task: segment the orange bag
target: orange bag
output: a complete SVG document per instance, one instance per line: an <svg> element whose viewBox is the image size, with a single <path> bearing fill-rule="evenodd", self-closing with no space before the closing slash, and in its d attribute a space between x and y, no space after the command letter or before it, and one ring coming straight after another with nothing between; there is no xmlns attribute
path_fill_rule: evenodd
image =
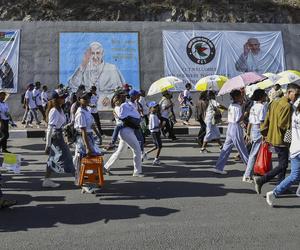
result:
<svg viewBox="0 0 300 250"><path fill-rule="evenodd" d="M261 175L263 175L270 171L271 167L272 156L272 152L269 149L269 144L265 142L262 143L257 156L256 161L254 165L254 174Z"/></svg>

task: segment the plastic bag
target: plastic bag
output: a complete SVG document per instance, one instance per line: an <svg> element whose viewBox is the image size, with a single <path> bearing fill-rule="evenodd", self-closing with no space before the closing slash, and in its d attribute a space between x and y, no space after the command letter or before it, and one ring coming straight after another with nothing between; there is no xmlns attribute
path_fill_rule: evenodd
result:
<svg viewBox="0 0 300 250"><path fill-rule="evenodd" d="M18 174L20 173L21 157L20 155L9 153L4 153L3 161L2 166L4 168L8 171L13 173Z"/></svg>
<svg viewBox="0 0 300 250"><path fill-rule="evenodd" d="M265 142L263 142L258 153L254 167L254 174L261 175L263 175L270 171L271 167L272 159L272 153L269 149L269 144Z"/></svg>

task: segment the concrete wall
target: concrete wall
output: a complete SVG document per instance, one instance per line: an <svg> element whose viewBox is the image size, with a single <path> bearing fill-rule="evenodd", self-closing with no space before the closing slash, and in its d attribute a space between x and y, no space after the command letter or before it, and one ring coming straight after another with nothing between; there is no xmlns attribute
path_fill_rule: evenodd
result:
<svg viewBox="0 0 300 250"><path fill-rule="evenodd" d="M229 30L252 31L276 31L281 30L283 35L286 59L286 64L288 69L295 69L299 68L300 62L300 25L276 24L242 24L220 23L187 23L151 22L82 22L78 21L74 22L9 22L0 22L0 29L21 29L20 57L18 94L14 95L9 101L13 115L18 117L24 112L20 106L20 96L24 91L27 83L37 81L48 84L50 88L55 86L58 81L59 74L58 48L59 48L59 33L70 31L98 32L105 31L138 31L140 34L140 60L141 88L147 90L150 84L164 74L162 38L161 30L176 30L180 29L193 30Z"/></svg>

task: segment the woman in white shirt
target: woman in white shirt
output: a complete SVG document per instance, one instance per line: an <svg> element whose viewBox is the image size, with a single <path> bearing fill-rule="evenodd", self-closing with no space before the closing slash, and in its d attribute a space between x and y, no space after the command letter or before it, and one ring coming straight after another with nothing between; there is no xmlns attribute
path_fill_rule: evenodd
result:
<svg viewBox="0 0 300 250"><path fill-rule="evenodd" d="M292 117L292 139L290 149L291 167L291 171L290 175L283 180L273 191L267 192L266 196L266 200L269 205L273 206L274 199L285 192L292 185L296 182L300 182L300 125L300 98L298 98L294 105L295 110ZM300 184L297 190L296 194L299 198L300 196Z"/></svg>
<svg viewBox="0 0 300 250"><path fill-rule="evenodd" d="M228 125L225 143L224 144L218 160L215 167L214 172L218 174L228 174L224 169L228 159L234 145L237 149L244 163L247 164L248 160L248 154L247 149L245 144L243 130L240 123L243 119L243 110L242 112L243 97L240 90L234 90L230 93L232 100L233 98L233 103L229 105L228 112Z"/></svg>
<svg viewBox="0 0 300 250"><path fill-rule="evenodd" d="M115 96L115 102L121 103L119 110L114 109L117 115L124 125L120 128L119 135L120 140L117 151L111 156L107 162L104 167L106 173L110 175L110 169L115 162L120 156L121 153L127 145L130 147L133 153L133 164L134 168L133 175L135 177L143 177L142 172L142 152L140 144L136 136L135 131L139 125L140 121L140 115L136 108L132 105L126 102L126 97L125 93L121 93Z"/></svg>
<svg viewBox="0 0 300 250"><path fill-rule="evenodd" d="M79 106L75 114L74 127L77 132L75 154L74 160L75 170L76 168L75 175L75 182L77 185L79 180L80 166L81 158L86 157L84 156L102 155L100 149L96 146L93 134L93 132L97 132L93 116L88 108L90 102L91 94L88 92L83 92L78 95ZM96 189L90 185L81 188L83 192L94 193Z"/></svg>
<svg viewBox="0 0 300 250"><path fill-rule="evenodd" d="M264 90L260 89L258 89L254 91L254 92L251 99L255 102L253 106L252 106L250 110L249 121L247 129L247 137L251 140L252 144L251 150L250 152L246 170L243 177L242 181L252 183L253 169L256 159L258 153L261 145L262 140L262 136L260 132L260 124L264 121L265 117L265 103L267 96Z"/></svg>
<svg viewBox="0 0 300 250"><path fill-rule="evenodd" d="M74 168L72 156L70 151L64 139L63 134L63 128L66 123L66 117L63 111L62 106L65 102L65 97L67 96L64 92L60 91L59 92L53 91L51 94L49 104L48 102L47 117L48 126L47 130L46 141L45 153L49 155L45 177L45 178L42 184L43 187L48 187L55 188L60 186L60 184L53 182L50 178L52 172L61 173L70 173L74 174Z"/></svg>
<svg viewBox="0 0 300 250"><path fill-rule="evenodd" d="M220 105L215 99L215 93L211 90L208 94L208 105L206 110L205 119L204 121L206 125L206 133L203 142L202 148L200 149L200 153L207 152L208 152L207 148L208 142L213 141L217 141L221 150L222 144L220 138L221 137L219 129L214 119L215 109L220 107Z"/></svg>

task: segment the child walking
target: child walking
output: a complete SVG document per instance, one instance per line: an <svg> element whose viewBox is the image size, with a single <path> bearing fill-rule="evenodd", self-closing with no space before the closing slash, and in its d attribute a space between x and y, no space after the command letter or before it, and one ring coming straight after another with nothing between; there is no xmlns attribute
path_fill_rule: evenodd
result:
<svg viewBox="0 0 300 250"><path fill-rule="evenodd" d="M242 112L243 97L240 90L234 90L230 93L232 100L233 98L233 103L229 105L228 112L228 125L225 143L224 144L218 160L215 167L215 173L220 174L228 174L224 169L228 159L234 145L237 149L244 163L247 164L249 155L245 144L242 126L241 127L240 123L243 119L243 110Z"/></svg>
<svg viewBox="0 0 300 250"><path fill-rule="evenodd" d="M148 105L150 108L149 125L149 129L151 133L153 140L155 146L145 153L145 156L150 153L156 151L156 156L153 162L154 167L155 166L159 166L160 164L160 162L159 157L161 152L162 146L161 135L160 133L161 125L159 117L159 104L157 104L154 100L152 103L151 101Z"/></svg>

